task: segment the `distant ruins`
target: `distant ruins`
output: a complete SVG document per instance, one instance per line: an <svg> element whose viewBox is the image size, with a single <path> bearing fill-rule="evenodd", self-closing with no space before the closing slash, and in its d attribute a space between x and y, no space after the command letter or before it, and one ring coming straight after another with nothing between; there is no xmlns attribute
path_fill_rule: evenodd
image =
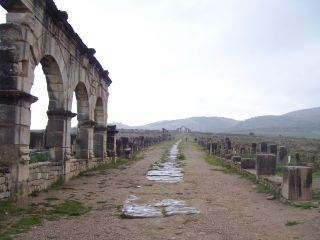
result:
<svg viewBox="0 0 320 240"><path fill-rule="evenodd" d="M8 196L10 191L18 192L24 195L35 189L44 189L53 182L61 175L68 178L98 161L104 161L107 156L107 121L108 87L112 84L107 72L94 56L95 50L86 46L68 22L68 13L58 10L53 0L0 0L0 4L8 12L6 16L6 24L0 24L0 169L1 198ZM40 166L34 166L30 168L29 162L30 124L31 115L30 108L31 104L37 101L37 97L30 94L34 78L34 69L40 63L46 78L49 98L48 117L45 142L49 152L49 162ZM78 121L75 154L71 151L71 121L72 117L77 117ZM78 113L71 112L73 92L76 94ZM40 182L45 177L48 181Z"/></svg>

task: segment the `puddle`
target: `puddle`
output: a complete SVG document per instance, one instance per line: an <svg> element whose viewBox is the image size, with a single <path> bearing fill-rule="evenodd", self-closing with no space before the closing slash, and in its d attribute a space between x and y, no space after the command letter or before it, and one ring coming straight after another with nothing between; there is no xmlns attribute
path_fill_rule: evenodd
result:
<svg viewBox="0 0 320 240"><path fill-rule="evenodd" d="M183 169L182 169L178 160L179 151L178 147L181 141L180 139L179 141L174 144L171 148L169 153L165 161L159 161L154 164L153 163L152 169L148 171L146 178L151 181L170 183L175 183L181 181L183 178Z"/></svg>
<svg viewBox="0 0 320 240"><path fill-rule="evenodd" d="M186 206L186 202L182 200L170 199L165 199L159 202L152 202L145 204L136 204L132 202L138 199L135 195L130 195L128 199L124 204L122 211L123 215L129 218L147 218L160 217L164 217L181 214L186 215L200 213L196 208Z"/></svg>

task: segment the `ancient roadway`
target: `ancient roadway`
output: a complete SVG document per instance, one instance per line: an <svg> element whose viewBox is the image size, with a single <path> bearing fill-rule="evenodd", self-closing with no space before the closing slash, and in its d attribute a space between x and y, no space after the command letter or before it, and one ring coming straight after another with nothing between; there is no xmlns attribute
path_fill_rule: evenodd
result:
<svg viewBox="0 0 320 240"><path fill-rule="evenodd" d="M84 176L70 181L61 189L41 193L38 197L29 201L42 202L51 197L57 198L61 201L68 199L77 200L93 208L90 212L79 217L61 219L57 221L46 222L41 226L35 227L28 232L18 236L17 239L145 239L215 239L238 239L252 240L265 239L309 239L320 240L320 214L318 209L306 210L286 205L276 200L267 200L267 195L263 193L258 193L253 183L235 174L226 174L204 161L205 153L198 147L188 142L182 141L181 145L183 153L186 158L182 164L184 175L182 181L175 183L161 183L148 180L145 176L151 165L162 157L164 153L173 144L163 143L144 151L144 158L127 167L121 167L117 169L111 169L98 173L93 176ZM128 218L120 216L125 202L129 203L127 199L137 205L158 203L165 199L183 200L186 206L198 210L190 214L180 214L147 218ZM288 226L288 222L295 222L295 226Z"/></svg>

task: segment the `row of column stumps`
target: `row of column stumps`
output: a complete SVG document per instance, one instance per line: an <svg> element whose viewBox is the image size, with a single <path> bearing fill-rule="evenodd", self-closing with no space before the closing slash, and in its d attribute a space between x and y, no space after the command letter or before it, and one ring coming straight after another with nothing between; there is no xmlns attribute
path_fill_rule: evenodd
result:
<svg viewBox="0 0 320 240"><path fill-rule="evenodd" d="M263 141L260 145L260 152L258 152L257 143L252 143L251 148L249 150L250 154L256 154L256 158L246 157L242 157L236 153L245 154L247 149L238 145L236 151L232 146L230 138L226 138L218 142L214 142L209 138L199 137L194 139L201 145L206 148L209 154L218 156L224 159L229 159L234 163L238 164L243 169L254 169L257 180L264 177L271 176L275 176L276 170L277 162L284 163L284 160L287 155L287 149L284 145L279 147L275 144L268 144ZM312 167L304 166L284 166L281 188L281 194L285 199L295 201L307 201L312 200ZM297 163L299 164L306 165L300 161L299 154L296 154L298 159Z"/></svg>

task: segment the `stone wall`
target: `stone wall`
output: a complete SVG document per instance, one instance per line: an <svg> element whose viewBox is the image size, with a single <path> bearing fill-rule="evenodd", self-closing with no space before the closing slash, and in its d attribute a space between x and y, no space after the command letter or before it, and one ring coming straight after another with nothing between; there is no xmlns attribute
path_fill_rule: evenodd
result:
<svg viewBox="0 0 320 240"><path fill-rule="evenodd" d="M62 166L59 162L43 162L39 163L29 164L29 176L28 180L29 190L29 194L33 192L34 191L40 191L46 189L59 179L61 176L63 171Z"/></svg>
<svg viewBox="0 0 320 240"><path fill-rule="evenodd" d="M11 175L8 168L3 167L1 168L0 166L0 199L6 198L10 197L11 181Z"/></svg>

